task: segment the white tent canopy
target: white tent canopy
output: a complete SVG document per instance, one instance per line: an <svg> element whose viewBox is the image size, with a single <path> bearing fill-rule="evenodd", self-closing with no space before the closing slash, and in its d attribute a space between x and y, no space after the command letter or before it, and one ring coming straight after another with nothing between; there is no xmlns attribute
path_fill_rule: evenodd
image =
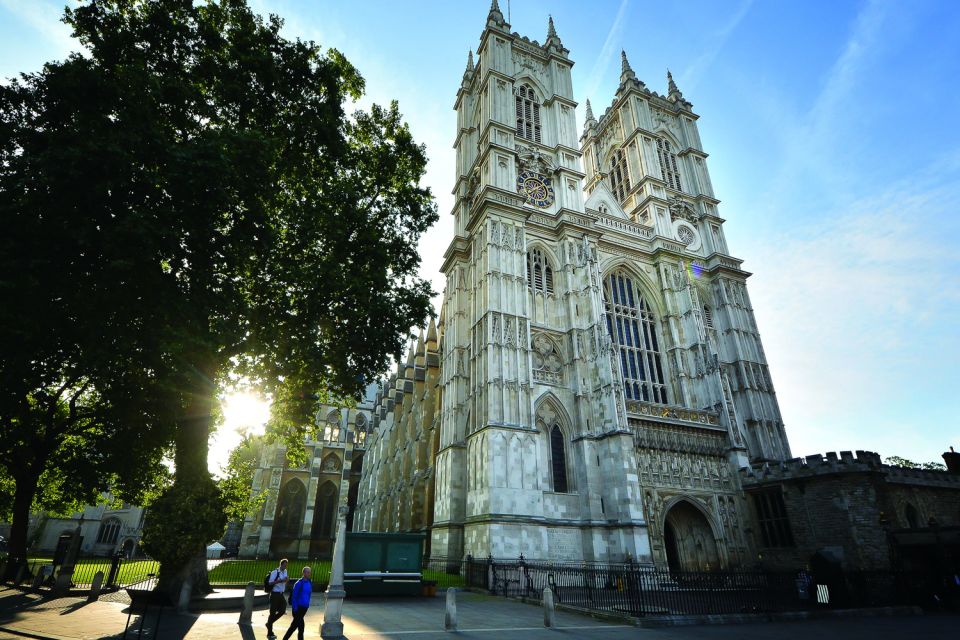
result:
<svg viewBox="0 0 960 640"><path fill-rule="evenodd" d="M206 547L206 552L207 558L220 558L222 554L226 547L218 542L214 542Z"/></svg>

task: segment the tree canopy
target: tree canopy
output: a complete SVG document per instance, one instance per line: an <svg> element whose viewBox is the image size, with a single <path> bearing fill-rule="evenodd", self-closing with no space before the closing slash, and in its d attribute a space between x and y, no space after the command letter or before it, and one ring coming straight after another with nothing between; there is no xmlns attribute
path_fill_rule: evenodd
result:
<svg viewBox="0 0 960 640"><path fill-rule="evenodd" d="M181 536L175 548L199 553L221 523L222 500L206 469L207 445L218 384L229 374L243 375L273 395L277 419L292 425L307 421L318 388L349 396L388 365L389 354L399 353L410 327L422 324L430 310L430 285L418 277L417 239L437 218L432 196L420 183L426 167L425 149L414 141L395 104L347 113L350 102L360 98L365 82L340 52L282 36L279 17L259 18L243 0L92 0L67 11L65 19L86 51L0 87L0 206L10 232L2 242L0 308L17 300L17 308L1 316L27 338L22 360L4 364L4 379L19 380L23 371L58 349L73 355L63 364L5 392L21 405L38 390L63 384L74 370L99 394L101 370L105 389L118 388L117 397L136 396L169 431L175 444L176 482L153 510L187 516L200 500L211 514L207 525L181 531L167 527L161 536ZM186 558L165 557L161 580ZM147 532L145 543L159 549L160 534ZM115 381L138 380L136 395ZM128 440L120 431L107 440Z"/></svg>

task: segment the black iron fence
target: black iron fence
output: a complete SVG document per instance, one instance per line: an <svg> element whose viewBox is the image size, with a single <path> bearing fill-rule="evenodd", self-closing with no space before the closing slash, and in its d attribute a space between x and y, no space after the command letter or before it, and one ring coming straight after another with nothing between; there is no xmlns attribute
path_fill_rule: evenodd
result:
<svg viewBox="0 0 960 640"><path fill-rule="evenodd" d="M822 578L804 573L740 570L697 572L660 569L629 563L565 563L531 560L472 559L468 557L461 568L465 586L497 595L541 601L544 588L550 587L556 602L585 610L640 617L656 615L700 615L799 611L808 609L911 605L934 607L959 601L960 589L953 577L890 571L854 572Z"/></svg>

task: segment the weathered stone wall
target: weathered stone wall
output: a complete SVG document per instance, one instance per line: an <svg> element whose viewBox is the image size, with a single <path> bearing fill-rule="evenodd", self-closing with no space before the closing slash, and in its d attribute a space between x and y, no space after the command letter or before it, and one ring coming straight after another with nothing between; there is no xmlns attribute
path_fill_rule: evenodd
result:
<svg viewBox="0 0 960 640"><path fill-rule="evenodd" d="M930 517L934 517L940 526L960 526L960 476L938 471L907 470L882 464L878 454L859 450L855 455L850 452L832 453L793 459L780 464L764 464L741 470L741 481L748 497L761 491L781 490L795 546L779 548L764 547L757 525L752 531L760 556L757 563L767 568L793 570L804 567L818 550L826 549L834 556L841 557L844 567L851 570L890 569L892 559L888 531L909 528L905 513L906 504L911 504L918 510L918 526L926 528Z"/></svg>

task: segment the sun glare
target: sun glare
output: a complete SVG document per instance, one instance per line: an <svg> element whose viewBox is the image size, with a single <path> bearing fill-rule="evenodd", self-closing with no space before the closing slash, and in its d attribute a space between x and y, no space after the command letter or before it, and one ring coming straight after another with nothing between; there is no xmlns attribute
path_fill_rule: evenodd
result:
<svg viewBox="0 0 960 640"><path fill-rule="evenodd" d="M211 473L219 476L226 465L231 451L239 445L244 435L259 435L264 433L266 423L270 414L270 400L264 396L251 390L232 391L220 398L224 421L211 438L208 459L208 467Z"/></svg>

